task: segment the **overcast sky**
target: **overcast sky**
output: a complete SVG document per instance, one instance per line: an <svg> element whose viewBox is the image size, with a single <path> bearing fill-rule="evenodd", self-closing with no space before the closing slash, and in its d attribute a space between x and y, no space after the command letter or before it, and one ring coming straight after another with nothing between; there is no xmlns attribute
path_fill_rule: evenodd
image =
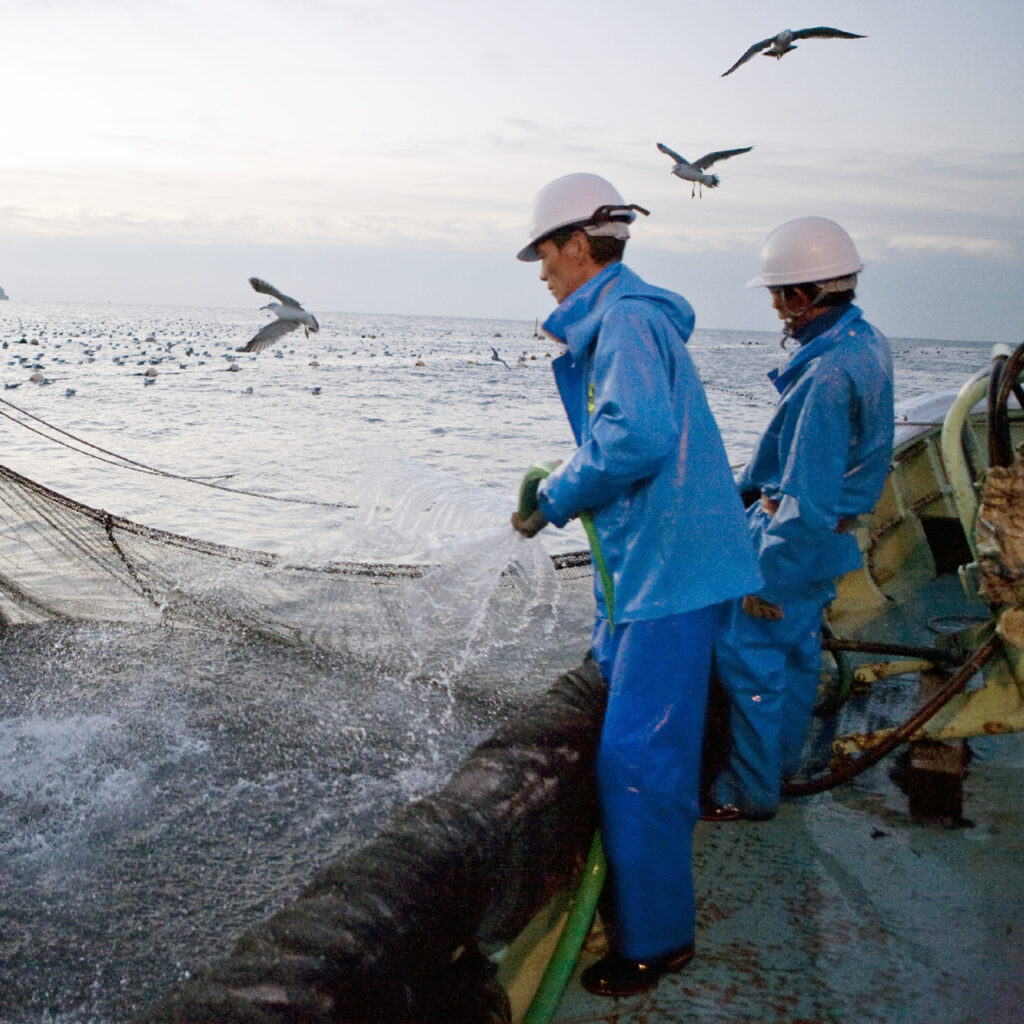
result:
<svg viewBox="0 0 1024 1024"><path fill-rule="evenodd" d="M245 278L262 275L315 310L542 318L552 305L534 265L516 263L532 198L550 178L579 169L600 173L653 215L636 226L626 260L651 281L683 292L696 307L699 326L772 330L776 324L764 291L743 291L769 229L804 213L833 217L852 233L867 265L858 295L870 319L892 336L1017 341L1024 339L1024 4L1019 0L845 0L633 0L629 3L600 0L376 0L369 2L230 0L0 0L0 283L15 301L99 301L245 307L254 302ZM726 79L720 76L749 45L782 29L824 24L867 35L859 40L806 40L779 62L757 56ZM655 146L660 140L692 160L711 150L753 145L753 151L717 165L722 186L696 200Z"/></svg>

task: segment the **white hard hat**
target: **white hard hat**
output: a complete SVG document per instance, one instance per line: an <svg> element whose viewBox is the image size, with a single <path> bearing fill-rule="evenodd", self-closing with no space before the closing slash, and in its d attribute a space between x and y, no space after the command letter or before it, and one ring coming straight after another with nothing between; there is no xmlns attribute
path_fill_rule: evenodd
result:
<svg viewBox="0 0 1024 1024"><path fill-rule="evenodd" d="M847 232L835 222L823 217L810 216L795 219L782 224L769 234L761 251L761 274L745 284L747 288L763 286L770 287L816 283L853 276L864 268L853 241Z"/></svg>
<svg viewBox="0 0 1024 1024"><path fill-rule="evenodd" d="M535 261L541 258L535 245L557 229L571 225L586 226L590 235L609 235L623 239L630 237L627 224L635 220L636 211L647 213L642 208L626 204L621 195L607 180L595 174L580 172L565 175L554 180L541 189L534 200L532 215L528 230L530 241L516 256L521 261Z"/></svg>

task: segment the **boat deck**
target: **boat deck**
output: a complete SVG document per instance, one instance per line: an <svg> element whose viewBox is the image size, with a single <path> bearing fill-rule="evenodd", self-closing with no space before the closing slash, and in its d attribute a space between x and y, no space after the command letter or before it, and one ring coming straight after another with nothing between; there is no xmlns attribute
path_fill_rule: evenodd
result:
<svg viewBox="0 0 1024 1024"><path fill-rule="evenodd" d="M924 646L937 646L940 637L947 636L960 628L989 621L988 606L980 599L969 601L958 576L952 572L922 583L912 592L889 604L876 616L845 631L841 626L835 631L852 638Z"/></svg>
<svg viewBox="0 0 1024 1024"><path fill-rule="evenodd" d="M964 786L964 828L917 823L908 817L907 799L890 776L893 754L849 784L817 796L786 800L777 816L769 822L699 823L694 838L694 871L697 894L697 956L682 974L667 977L649 997L613 1001L587 995L574 980L556 1018L562 1024L931 1024L1021 1024L1024 1020L1024 843L1024 804L1024 733L970 739L971 758ZM934 578L913 595L845 634L862 639L934 646L940 634L986 616L986 605L968 601L955 573ZM901 676L875 684L873 695L853 699L835 719L816 719L808 743L812 761L838 733L881 727L906 716L917 700L917 676ZM584 967L603 951L602 939L592 937Z"/></svg>
<svg viewBox="0 0 1024 1024"><path fill-rule="evenodd" d="M682 973L665 978L654 994L633 1000L611 1000L590 996L573 982L556 1018L562 1024L883 1024L1020 1024L1024 1019L1024 890L1019 883L1024 874L1024 807L1017 797L1024 785L1024 734L972 739L973 758L965 785L965 814L973 826L954 830L910 821L903 796L888 777L888 761L881 762L854 783L824 795L787 801L769 822L699 823L694 840L694 871L698 897L697 956ZM594 959L596 950L581 961L582 967Z"/></svg>

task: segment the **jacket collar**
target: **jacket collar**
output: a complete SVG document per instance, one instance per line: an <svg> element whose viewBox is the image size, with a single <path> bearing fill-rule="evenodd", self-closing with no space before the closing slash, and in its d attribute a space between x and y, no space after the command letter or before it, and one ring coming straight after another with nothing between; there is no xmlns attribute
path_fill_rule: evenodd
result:
<svg viewBox="0 0 1024 1024"><path fill-rule="evenodd" d="M826 308L817 316L793 333L793 338L802 346L808 343L818 336L831 328L849 309L851 303L843 303L842 305Z"/></svg>
<svg viewBox="0 0 1024 1024"><path fill-rule="evenodd" d="M768 373L768 377L779 392L783 392L790 382L801 374L807 364L837 344L842 340L846 326L862 315L860 310L856 305L850 304L841 310L841 315L819 333L802 343L800 348L795 352L785 367L776 368Z"/></svg>
<svg viewBox="0 0 1024 1024"><path fill-rule="evenodd" d="M605 307L612 301L642 283L638 277L621 262L614 262L605 267L596 275L566 298L552 313L543 325L545 331L557 340L566 343L574 363L585 352L597 335Z"/></svg>

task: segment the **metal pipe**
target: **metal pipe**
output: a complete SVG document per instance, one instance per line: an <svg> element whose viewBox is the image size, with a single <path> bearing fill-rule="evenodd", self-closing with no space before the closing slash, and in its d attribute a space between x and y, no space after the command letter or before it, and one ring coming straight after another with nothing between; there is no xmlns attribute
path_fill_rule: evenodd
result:
<svg viewBox="0 0 1024 1024"><path fill-rule="evenodd" d="M951 486L954 503L973 555L975 551L973 536L978 504L974 480L971 475L963 449L963 430L972 408L985 396L988 386L987 371L982 372L965 383L947 412L941 430L941 449L942 457Z"/></svg>
<svg viewBox="0 0 1024 1024"><path fill-rule="evenodd" d="M905 722L859 758L854 759L842 766L814 779L799 781L789 780L783 784L783 793L787 796L801 796L815 794L849 781L908 739L960 691L975 673L981 669L1001 648L1001 639L994 633L978 647L940 690Z"/></svg>
<svg viewBox="0 0 1024 1024"><path fill-rule="evenodd" d="M862 653L883 654L919 659L950 665L960 665L963 659L948 651L925 646L916 646L891 643L838 638L827 638L822 640L822 649L831 652L845 651Z"/></svg>

